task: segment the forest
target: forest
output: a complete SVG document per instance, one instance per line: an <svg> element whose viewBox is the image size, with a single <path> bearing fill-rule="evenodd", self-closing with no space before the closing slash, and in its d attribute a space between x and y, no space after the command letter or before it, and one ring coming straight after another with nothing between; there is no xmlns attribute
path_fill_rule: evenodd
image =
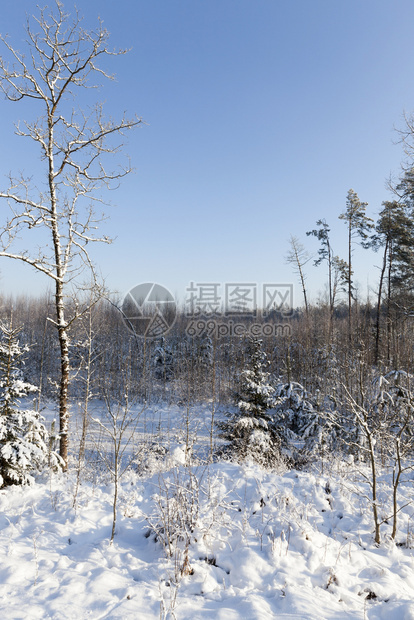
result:
<svg viewBox="0 0 414 620"><path fill-rule="evenodd" d="M84 30L79 16L66 14L59 0L51 11L41 10L34 24L26 26L30 55L23 55L3 36L4 58L0 57L0 86L9 104L27 100L42 114L18 127L17 135L34 141L45 169L42 180L10 175L8 188L0 191L5 216L0 229L0 269L7 269L7 261L20 261L49 280L49 291L36 297L0 294L0 522L5 562L0 604L10 617L35 617L164 618L272 618L290 614L300 618L414 618L412 573L414 442L413 346L414 310L414 123L408 115L400 136L406 154L400 178L389 186L394 200L384 200L376 221L367 216L367 205L352 188L344 198L344 210L337 214L347 239L347 256L339 256L332 246L330 221L316 219L315 228L290 238L286 260L295 271L302 300L287 313L284 307L261 308L236 315L245 333L231 336L215 328L219 313L212 308L189 315L178 300L174 323L157 338L137 333L124 313L124 301L106 288L93 261L93 244L111 242L98 231L103 217L95 213L105 191L115 187L131 170L128 162L118 165L122 136L142 123L140 117L105 118L100 102L89 112L71 108L76 95L97 78L112 78L99 64L106 55L123 55L126 51L110 52L102 23L93 31ZM379 266L376 286L362 299L354 259L356 246L377 252ZM325 274L325 292L314 302L307 291L306 270L312 265ZM260 337L251 333L253 327L268 326ZM31 594L19 612L20 602L28 590ZM68 610L60 608L56 597L62 596ZM313 601L316 591L321 609Z"/></svg>

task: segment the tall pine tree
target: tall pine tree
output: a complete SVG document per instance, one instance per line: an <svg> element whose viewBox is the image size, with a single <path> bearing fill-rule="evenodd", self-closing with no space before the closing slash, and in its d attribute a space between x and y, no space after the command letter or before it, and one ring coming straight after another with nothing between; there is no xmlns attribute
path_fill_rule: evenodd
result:
<svg viewBox="0 0 414 620"><path fill-rule="evenodd" d="M353 283L352 259L353 249L353 242L356 237L359 237L364 248L369 244L368 233L373 229L373 222L371 218L367 217L366 212L367 203L360 201L356 192L352 188L347 193L346 210L338 217L346 222L348 229L348 275L347 279L348 287L348 318L349 338L351 341L352 331L352 308L353 292L354 288Z"/></svg>
<svg viewBox="0 0 414 620"><path fill-rule="evenodd" d="M381 327L382 302L384 295L386 299L387 360L390 361L390 346L391 312L392 301L410 292L414 284L414 234L413 229L414 223L407 204L396 201L384 201L376 224L375 233L370 240L374 250L383 249L383 257L378 290L376 328L374 362L378 364Z"/></svg>

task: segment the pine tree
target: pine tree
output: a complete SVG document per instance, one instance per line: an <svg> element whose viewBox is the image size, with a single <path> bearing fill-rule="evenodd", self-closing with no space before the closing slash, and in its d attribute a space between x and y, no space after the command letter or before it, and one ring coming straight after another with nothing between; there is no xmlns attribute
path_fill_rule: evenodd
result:
<svg viewBox="0 0 414 620"><path fill-rule="evenodd" d="M323 394L318 390L312 396L299 382L282 382L275 387L275 414L277 422L277 427L282 444L289 454L292 464L299 468L317 455L322 456L327 452L331 452L335 448L337 433L329 418L333 405L332 399ZM333 357L333 349L329 346L329 356Z"/></svg>
<svg viewBox="0 0 414 620"><path fill-rule="evenodd" d="M165 382L169 381L173 375L173 354L170 347L166 344L164 336L161 338L155 349L154 354L154 360L155 374L156 378L161 380Z"/></svg>
<svg viewBox="0 0 414 620"><path fill-rule="evenodd" d="M390 363L391 345L391 327L392 321L391 312L392 304L396 308L405 306L412 303L412 291L414 284L414 240L412 207L409 206L410 201L407 196L407 203L395 201L384 201L375 228L375 233L371 238L370 244L374 251L383 250L382 264L378 288L375 344L374 355L374 363L378 364L379 358L381 335L381 321L383 296L386 300L386 359ZM405 180L398 187L404 192Z"/></svg>
<svg viewBox="0 0 414 620"><path fill-rule="evenodd" d="M22 377L21 367L23 362L22 358L27 349L20 346L18 336L21 329L13 327L11 321L9 325L0 322L0 475L0 487L8 486L12 484L25 484L33 481L32 473L47 464L50 459L52 465L58 465L58 455L49 452L49 436L42 417L34 410L21 408L21 399L31 393L38 391L36 387L24 381Z"/></svg>
<svg viewBox="0 0 414 620"><path fill-rule="evenodd" d="M391 276L393 285L402 292L411 293L414 285L414 234L413 230L414 220L414 168L406 170L396 189L399 200L391 202L384 202L384 210L380 213L379 224L383 233L388 232L388 235L393 241L391 250L392 254L392 259ZM390 218L387 212L390 208L392 212Z"/></svg>
<svg viewBox="0 0 414 620"><path fill-rule="evenodd" d="M203 333L199 341L197 354L198 364L199 368L204 371L210 368L213 364L213 354L214 356L212 339L207 333Z"/></svg>
<svg viewBox="0 0 414 620"><path fill-rule="evenodd" d="M315 236L320 242L320 247L318 251L318 257L314 261L314 266L319 266L322 262L326 261L328 268L329 315L329 341L331 342L333 335L333 319L336 296L338 290L348 289L349 279L352 275L349 271L348 263L334 254L330 239L330 228L325 219L320 219L315 223L320 228L306 232L306 236Z"/></svg>
<svg viewBox="0 0 414 620"><path fill-rule="evenodd" d="M320 241L321 245L318 251L318 258L314 260L314 265L319 266L324 261L326 261L328 266L328 285L329 295L330 315L332 318L334 305L333 288L333 253L330 240L330 229L325 219L321 219L316 222L316 225L320 228L306 232L307 236L313 235Z"/></svg>
<svg viewBox="0 0 414 620"><path fill-rule="evenodd" d="M225 450L240 460L252 459L264 466L271 466L281 461L280 444L280 439L276 429L275 421L272 410L274 390L269 381L269 374L266 370L268 363L266 354L262 349L262 340L252 339L249 345L246 365L241 373L239 390L236 396L237 408L236 412L228 414L226 420L218 425L221 431L221 437L229 442Z"/></svg>
<svg viewBox="0 0 414 620"><path fill-rule="evenodd" d="M352 261L353 247L353 238L359 237L363 247L367 247L371 244L368 238L368 233L373 229L373 223L371 218L367 217L366 212L367 203L361 202L357 194L354 190L350 189L347 195L346 210L338 217L346 222L348 229L348 321L349 338L351 341L352 333L352 302L354 290L353 279Z"/></svg>

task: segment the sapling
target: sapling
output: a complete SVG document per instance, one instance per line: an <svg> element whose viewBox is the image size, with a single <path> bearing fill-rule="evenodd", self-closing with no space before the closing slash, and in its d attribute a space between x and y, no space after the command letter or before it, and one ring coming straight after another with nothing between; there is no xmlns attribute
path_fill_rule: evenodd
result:
<svg viewBox="0 0 414 620"><path fill-rule="evenodd" d="M130 467L137 456L137 452L132 445L134 440L136 430L142 413L145 409L145 405L138 411L133 409L129 400L129 374L130 370L128 366L124 378L124 384L125 390L123 402L113 402L107 392L103 395L106 408L104 421L98 418L93 419L101 431L103 436L109 439L112 448L111 454L107 454L101 446L96 444L99 455L107 470L110 474L114 484L113 509L113 516L110 543L112 544L115 535L117 514L117 507L120 479ZM132 448L128 455L127 452L128 448Z"/></svg>
<svg viewBox="0 0 414 620"><path fill-rule="evenodd" d="M378 504L378 486L377 463L375 445L376 447L376 425L370 409L357 403L345 386L343 386L346 397L346 403L355 418L356 423L365 440L365 444L358 443L358 448L361 452L367 454L370 467L370 477L367 478L371 491L371 502L374 524L375 533L374 538L377 545L381 542L380 531L381 521L379 517ZM356 444L351 441L350 444Z"/></svg>
<svg viewBox="0 0 414 620"><path fill-rule="evenodd" d="M82 345L84 350L81 359L80 370L84 370L84 375L80 374L80 379L83 384L84 392L83 402L81 404L82 424L76 468L76 480L73 501L73 506L75 509L80 484L81 474L85 459L86 444L88 428L90 420L89 411L89 407L90 401L93 396L91 389L91 383L94 364L101 353L95 354L93 350L93 345L94 335L93 330L92 311L90 307L87 316L87 323L85 327L86 331L86 338Z"/></svg>

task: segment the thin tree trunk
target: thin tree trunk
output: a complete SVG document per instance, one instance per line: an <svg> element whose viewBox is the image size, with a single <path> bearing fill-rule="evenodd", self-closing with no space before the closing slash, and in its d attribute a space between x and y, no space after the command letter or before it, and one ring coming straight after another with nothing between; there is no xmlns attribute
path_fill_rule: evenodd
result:
<svg viewBox="0 0 414 620"><path fill-rule="evenodd" d="M44 360L44 356L45 344L46 334L48 319L46 318L43 332L41 350L41 354L39 374L39 386L37 398L37 411L40 412L40 405L42 393L43 376Z"/></svg>
<svg viewBox="0 0 414 620"><path fill-rule="evenodd" d="M309 312L305 281L305 276L302 267L309 259L306 255L304 248L301 245L296 237L291 236L290 242L292 250L287 257L287 261L295 266L295 268L299 274L303 294L304 300L306 317L308 321Z"/></svg>
<svg viewBox="0 0 414 620"><path fill-rule="evenodd" d="M352 264L351 266L352 258L352 230L351 221L349 221L348 242L348 296L348 329L349 341L352 342Z"/></svg>
<svg viewBox="0 0 414 620"><path fill-rule="evenodd" d="M85 399L84 402L82 416L82 428L79 448L77 474L76 481L73 504L73 507L76 507L77 498L80 482L81 471L84 461L86 446L86 440L89 420L88 418L89 414L88 409L90 396L91 369L92 357L92 312L90 309L89 314L88 337L88 349L86 363Z"/></svg>
<svg viewBox="0 0 414 620"><path fill-rule="evenodd" d="M332 282L332 255L329 240L327 244L328 250L328 275L329 297L329 350L331 349L333 337L333 326L334 304L334 298Z"/></svg>
<svg viewBox="0 0 414 620"><path fill-rule="evenodd" d="M380 524L378 518L377 495L377 488L376 467L375 460L374 447L371 435L367 432L367 437L369 446L370 456L370 460L372 476L372 506L374 519L375 529L375 543L379 545L380 543Z"/></svg>
<svg viewBox="0 0 414 620"><path fill-rule="evenodd" d="M119 480L119 453L120 441L116 440L115 452L114 479L114 486L113 509L113 518L112 529L111 533L110 544L112 544L114 539L116 527L117 509L118 488Z"/></svg>
<svg viewBox="0 0 414 620"><path fill-rule="evenodd" d="M397 531L397 523L398 505L397 498L398 488L402 471L401 456L400 450L399 437L396 442L396 453L398 469L397 470L397 474L393 476L393 527L391 537L394 541Z"/></svg>
<svg viewBox="0 0 414 620"><path fill-rule="evenodd" d="M393 251L391 246L390 248L388 266L388 273L387 277L388 281L387 302L386 322L387 328L387 362L388 366L390 365L391 353L391 284L392 262L392 257Z"/></svg>
<svg viewBox="0 0 414 620"><path fill-rule="evenodd" d="M212 393L212 406L211 410L210 433L210 461L213 462L214 448L214 439L215 417L215 404L216 382L216 349L215 342L214 340L213 351L213 355L212 378L212 387L211 385Z"/></svg>
<svg viewBox="0 0 414 620"><path fill-rule="evenodd" d="M300 264L299 266L299 270L302 288L304 299L305 306L305 310L307 321L309 317L309 312L307 296L305 282L303 272Z"/></svg>
<svg viewBox="0 0 414 620"><path fill-rule="evenodd" d="M381 304L383 285L386 267L387 262L388 244L388 239L387 239L384 251L383 261L383 265L381 271L379 286L377 305L376 330L375 346L374 357L374 364L377 365L378 364L379 352L380 328L380 322Z"/></svg>

